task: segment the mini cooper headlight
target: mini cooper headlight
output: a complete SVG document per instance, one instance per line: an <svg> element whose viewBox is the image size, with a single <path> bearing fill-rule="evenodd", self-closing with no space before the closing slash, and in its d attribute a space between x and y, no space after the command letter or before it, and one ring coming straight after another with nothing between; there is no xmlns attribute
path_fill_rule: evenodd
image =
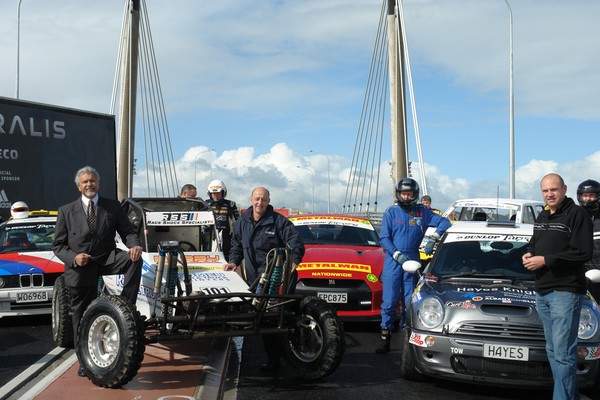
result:
<svg viewBox="0 0 600 400"><path fill-rule="evenodd" d="M436 327L441 324L444 318L444 308L440 300L434 297L427 297L420 303L417 309L417 314L420 321L426 328L431 329Z"/></svg>
<svg viewBox="0 0 600 400"><path fill-rule="evenodd" d="M578 335L579 339L586 340L592 338L596 333L598 329L598 319L595 313L589 305L583 304L580 315L578 331Z"/></svg>

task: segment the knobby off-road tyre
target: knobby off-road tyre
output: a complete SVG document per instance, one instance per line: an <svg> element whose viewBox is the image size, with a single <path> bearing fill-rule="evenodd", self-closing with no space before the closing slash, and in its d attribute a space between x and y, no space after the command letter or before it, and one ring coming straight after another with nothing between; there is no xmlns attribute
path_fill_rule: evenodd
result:
<svg viewBox="0 0 600 400"><path fill-rule="evenodd" d="M52 335L56 346L66 348L74 348L74 337L72 319L70 311L71 295L69 287L66 286L63 274L56 279L53 289L52 300Z"/></svg>
<svg viewBox="0 0 600 400"><path fill-rule="evenodd" d="M417 369L415 363L414 357L411 346L413 346L409 343L410 333L409 327L403 330L401 355L400 364L400 373L401 377L407 380L414 381L422 381L426 379Z"/></svg>
<svg viewBox="0 0 600 400"><path fill-rule="evenodd" d="M296 319L293 331L287 335L284 350L285 357L299 372L301 377L305 379L316 380L327 376L334 372L341 363L345 350L345 335L342 323L333 308L326 301L313 297L305 297L300 304L300 314Z"/></svg>
<svg viewBox="0 0 600 400"><path fill-rule="evenodd" d="M99 297L92 302L85 312L80 323L78 334L79 340L76 351L81 364L85 370L88 377L94 384L101 387L114 388L120 387L132 380L137 373L144 357L145 348L144 325L138 311L123 297L111 295Z"/></svg>

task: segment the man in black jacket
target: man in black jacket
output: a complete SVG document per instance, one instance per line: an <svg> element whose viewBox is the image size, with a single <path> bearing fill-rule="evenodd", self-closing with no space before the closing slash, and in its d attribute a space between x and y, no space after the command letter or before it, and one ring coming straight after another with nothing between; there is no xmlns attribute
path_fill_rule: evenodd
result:
<svg viewBox="0 0 600 400"><path fill-rule="evenodd" d="M270 193L265 187L258 187L253 190L250 199L251 205L236 223L232 239L229 263L224 269L238 271L243 259L245 267L241 274L250 285L265 271L267 254L272 249L289 245L292 250L292 282L295 281L294 274L296 267L300 263L305 252L304 245L296 228L288 218L274 211L270 204ZM281 341L267 336L263 336L263 342L268 359L267 363L260 368L265 371L273 371L279 368L282 351ZM294 289L293 285L290 290Z"/></svg>
<svg viewBox="0 0 600 400"><path fill-rule="evenodd" d="M587 288L584 265L592 257L593 245L593 232L592 223L587 212L570 198L566 196L567 188L561 176L551 172L543 177L540 184L542 194L547 205L537 218L527 252L523 257L524 267L535 272L536 306L544 327L547 354L554 378L554 399L579 399L577 385L577 342L579 319L582 304Z"/></svg>
<svg viewBox="0 0 600 400"><path fill-rule="evenodd" d="M64 280L71 293L71 306L75 345L77 341L77 334L80 321L86 308L97 296L98 277L102 275L124 274L124 285L121 295L129 300L132 305L136 303L141 277L142 247L134 226L130 222L118 201L98 196L100 178L97 169L87 166L76 172L75 182L82 196L73 202L59 208L57 218L53 248L53 252L65 265ZM129 250L127 252L116 249L115 238L116 232L120 235ZM78 371L79 376L86 376L81 366Z"/></svg>

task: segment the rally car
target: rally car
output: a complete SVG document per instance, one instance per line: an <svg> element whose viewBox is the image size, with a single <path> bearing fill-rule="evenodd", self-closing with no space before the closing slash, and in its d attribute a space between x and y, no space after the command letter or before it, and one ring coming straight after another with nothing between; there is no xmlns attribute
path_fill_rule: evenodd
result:
<svg viewBox="0 0 600 400"><path fill-rule="evenodd" d="M56 221L56 212L42 210L32 211L24 210L0 225L0 317L28 315L47 314L51 313L51 305L53 286L56 280L64 272L64 264L51 252Z"/></svg>
<svg viewBox="0 0 600 400"><path fill-rule="evenodd" d="M99 289L102 293L86 310L80 323L76 350L78 358L88 378L99 387L117 388L131 381L141 366L146 344L176 340L257 335L273 335L280 344L287 360L301 377L307 379L320 379L334 372L341 362L345 347L343 326L333 308L324 300L290 293L291 275L291 248L275 248L268 254L266 271L248 285L237 272L222 270L226 263L215 228L212 208L200 199L143 198L124 200L122 204L128 217L137 229L144 249L142 278L135 308L119 295L123 286L123 275L103 276ZM69 315L70 292L61 277L56 283L53 298L52 328L54 341L60 347L74 347L71 319ZM117 237L117 247L127 249L121 240Z"/></svg>
<svg viewBox="0 0 600 400"><path fill-rule="evenodd" d="M318 214L303 214L288 217L298 230L306 248L306 252L301 263L298 267L298 280L295 293L307 296L316 296L333 305L341 319L372 321L381 319L380 311L382 295L382 287L379 278L382 271L384 259L384 250L380 247L379 238L372 224L367 218L344 215Z"/></svg>
<svg viewBox="0 0 600 400"><path fill-rule="evenodd" d="M531 388L551 388L553 384L552 372L546 355L543 325L536 311L533 273L522 266L522 258L533 232L533 224L516 224L510 221L489 221L485 222L456 222L444 235L431 262L424 270L412 297L406 329L404 330L401 357L401 376L407 379L419 380L429 376L473 383ZM579 324L577 377L580 387L596 387L600 368L600 308L588 295L583 304Z"/></svg>
<svg viewBox="0 0 600 400"><path fill-rule="evenodd" d="M522 199L494 198L464 198L455 201L441 214L453 223L459 221L482 221L493 220L514 221L517 223L522 223L533 224L540 212L544 209L545 203L541 201ZM424 238L420 246L420 257L424 265L431 260L432 255L425 255L424 248L431 234L435 233L435 228L427 228L427 230Z"/></svg>

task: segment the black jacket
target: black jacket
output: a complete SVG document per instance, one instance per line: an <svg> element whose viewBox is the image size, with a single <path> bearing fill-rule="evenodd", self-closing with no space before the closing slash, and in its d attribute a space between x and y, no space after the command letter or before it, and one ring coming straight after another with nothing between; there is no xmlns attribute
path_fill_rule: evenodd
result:
<svg viewBox="0 0 600 400"><path fill-rule="evenodd" d="M263 216L257 223L252 220L253 207L251 206L242 214L240 219L235 222L228 262L240 265L243 258L245 262L245 278L248 283L252 283L257 276L264 271L266 264L266 256L271 249L288 245L292 248L293 262L299 265L305 252L304 245L295 227L288 218L274 211L270 204Z"/></svg>
<svg viewBox="0 0 600 400"><path fill-rule="evenodd" d="M116 250L115 235L118 233L128 248L141 245L140 240L135 228L131 223L118 201L99 196L96 212L96 230L92 233L88 226L86 215L81 197L76 200L59 208L56 225L53 246L53 252L65 265L64 279L67 286L96 286L99 274L99 268L106 263L114 263ZM95 262L84 268L75 268L75 257L80 253L89 253Z"/></svg>
<svg viewBox="0 0 600 400"><path fill-rule="evenodd" d="M585 262L592 258L593 246L593 231L592 222L587 212L581 207L575 204L571 198L566 197L555 213L551 214L549 208L542 211L535 222L533 235L529 244L529 251L535 256L544 256L546 265L536 271L536 278L535 287L537 292L543 295L554 290L585 294L587 287L584 266Z"/></svg>

